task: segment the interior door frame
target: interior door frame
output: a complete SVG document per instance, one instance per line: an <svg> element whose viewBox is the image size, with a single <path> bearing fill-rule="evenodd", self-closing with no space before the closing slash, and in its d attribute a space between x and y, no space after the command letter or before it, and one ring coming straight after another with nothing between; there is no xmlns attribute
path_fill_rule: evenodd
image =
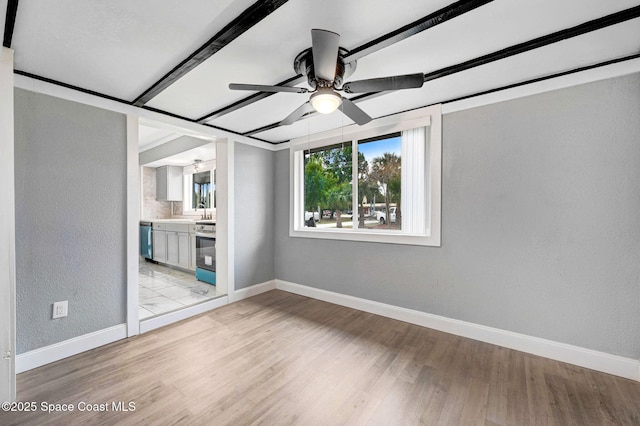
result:
<svg viewBox="0 0 640 426"><path fill-rule="evenodd" d="M138 109L127 114L127 251L126 255L127 269L127 336L131 337L178 321L200 313L229 303L235 300L234 251L233 231L234 221L234 140L217 134L212 131L203 132L199 125L190 127L181 127L182 121L166 120L157 115L150 117ZM139 294L139 225L143 212L141 192L143 187L139 153L139 130L140 118L153 120L178 131L182 128L187 133L199 132L204 136L213 137L216 151L216 166L217 170L216 197L217 246L223 249L219 252L217 277L218 281L217 287L228 295L208 302L156 317L141 326L138 310Z"/></svg>
<svg viewBox="0 0 640 426"><path fill-rule="evenodd" d="M126 223L127 234L126 251L127 298L127 336L131 337L140 334L140 325L138 308L139 292L139 224L141 216L141 169L139 165L139 119L137 115L127 114L126 128L127 140L127 163L126 198L127 202Z"/></svg>
<svg viewBox="0 0 640 426"><path fill-rule="evenodd" d="M15 210L14 139L14 88L13 65L13 50L1 46L0 59L0 93L4 94L0 98L0 154L0 199L6 201L0 204L0 272L0 306L0 401L14 401L16 397L15 355L16 351L16 274L15 253Z"/></svg>

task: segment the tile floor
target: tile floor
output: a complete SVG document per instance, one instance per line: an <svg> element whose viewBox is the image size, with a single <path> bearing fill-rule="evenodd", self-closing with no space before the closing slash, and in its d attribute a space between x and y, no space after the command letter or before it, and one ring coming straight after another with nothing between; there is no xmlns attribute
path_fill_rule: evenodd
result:
<svg viewBox="0 0 640 426"><path fill-rule="evenodd" d="M139 266L139 319L141 320L196 304L222 296L224 294L218 293L215 286L196 280L194 272L190 273L141 260Z"/></svg>

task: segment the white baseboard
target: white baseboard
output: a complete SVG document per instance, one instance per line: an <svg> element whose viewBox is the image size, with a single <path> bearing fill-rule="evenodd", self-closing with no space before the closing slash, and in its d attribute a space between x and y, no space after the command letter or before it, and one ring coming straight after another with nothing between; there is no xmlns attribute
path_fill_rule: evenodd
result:
<svg viewBox="0 0 640 426"><path fill-rule="evenodd" d="M637 381L640 381L640 361L580 347L499 329L435 315L328 291L276 279L276 288L285 291L386 317L472 339L568 363Z"/></svg>
<svg viewBox="0 0 640 426"><path fill-rule="evenodd" d="M140 320L140 334L144 333L200 314L228 304L229 302L228 296L222 296L212 300L195 305L186 307L180 310L146 319Z"/></svg>
<svg viewBox="0 0 640 426"><path fill-rule="evenodd" d="M262 283L253 285L248 287L237 290L235 290L232 301L237 301L251 297L268 291L276 289L276 280L271 280Z"/></svg>
<svg viewBox="0 0 640 426"><path fill-rule="evenodd" d="M111 327L66 340L55 344L20 354L16 356L16 374L20 373L87 351L127 337L127 324L121 324L116 326Z"/></svg>

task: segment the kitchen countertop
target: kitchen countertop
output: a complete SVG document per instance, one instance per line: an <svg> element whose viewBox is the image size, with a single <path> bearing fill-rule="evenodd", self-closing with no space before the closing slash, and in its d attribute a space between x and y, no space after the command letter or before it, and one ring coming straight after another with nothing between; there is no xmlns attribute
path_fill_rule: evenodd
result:
<svg viewBox="0 0 640 426"><path fill-rule="evenodd" d="M178 219L143 219L141 220L147 222L166 223L189 223L187 224L195 223L196 220L194 219L176 218Z"/></svg>
<svg viewBox="0 0 640 426"><path fill-rule="evenodd" d="M141 222L162 223L180 223L191 224L196 223L215 224L216 222L215 220L209 219L206 220L198 218L189 219L183 218L176 218L174 219L141 219Z"/></svg>

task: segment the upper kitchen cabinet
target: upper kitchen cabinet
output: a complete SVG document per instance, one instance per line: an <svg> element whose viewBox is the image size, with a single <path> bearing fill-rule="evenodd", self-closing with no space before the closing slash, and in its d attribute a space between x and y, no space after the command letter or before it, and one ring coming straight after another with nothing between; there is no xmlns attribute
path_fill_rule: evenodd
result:
<svg viewBox="0 0 640 426"><path fill-rule="evenodd" d="M156 169L156 199L159 201L182 201L183 181L183 168L178 166L163 166Z"/></svg>

